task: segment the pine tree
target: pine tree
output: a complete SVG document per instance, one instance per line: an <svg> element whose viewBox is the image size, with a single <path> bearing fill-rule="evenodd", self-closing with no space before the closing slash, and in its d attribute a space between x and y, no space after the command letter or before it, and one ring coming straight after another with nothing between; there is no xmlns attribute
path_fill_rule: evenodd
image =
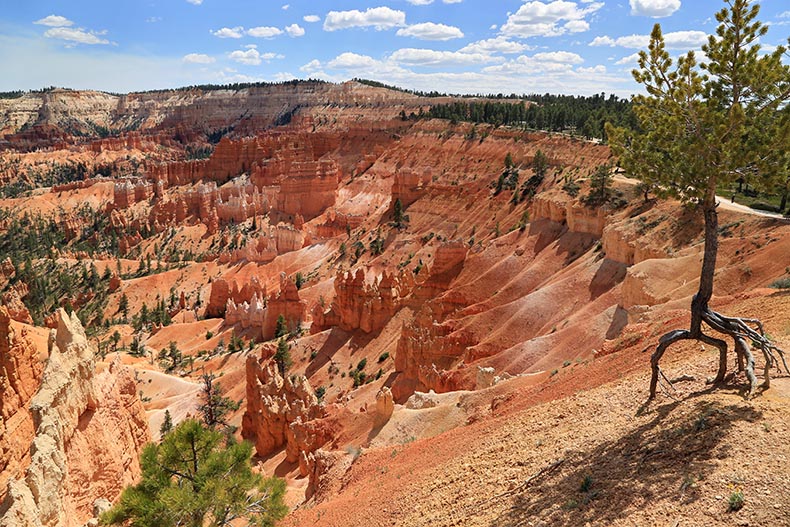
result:
<svg viewBox="0 0 790 527"><path fill-rule="evenodd" d="M394 218L393 225L399 229L403 227L405 223L405 217L403 213L403 207L400 198L397 198L394 203L393 208Z"/></svg>
<svg viewBox="0 0 790 527"><path fill-rule="evenodd" d="M291 367L292 362L289 349L289 345L285 338L280 338L278 342L277 350L274 356L274 358L281 376L285 377L287 370Z"/></svg>
<svg viewBox="0 0 790 527"><path fill-rule="evenodd" d="M117 350L118 343L120 342L121 338L120 332L116 330L111 336L110 338L113 344L113 350Z"/></svg>
<svg viewBox="0 0 790 527"><path fill-rule="evenodd" d="M601 205L607 202L611 195L612 189L611 187L612 183L611 164L602 164L595 169L590 179L590 194L587 200L588 205Z"/></svg>
<svg viewBox="0 0 790 527"><path fill-rule="evenodd" d="M172 430L173 426L172 418L168 408L167 410L166 408L164 416L163 421L160 427L160 438L163 438Z"/></svg>
<svg viewBox="0 0 790 527"><path fill-rule="evenodd" d="M231 399L222 395L222 388L219 381L215 381L216 375L209 373L203 373L201 376L202 387L200 396L201 400L201 404L198 408L206 425L212 429L220 425L227 426L226 418L229 413L238 409L240 405Z"/></svg>
<svg viewBox="0 0 790 527"><path fill-rule="evenodd" d="M639 69L633 71L635 80L646 87L647 94L634 97L634 109L639 125L634 131L608 126L608 136L627 171L687 203L694 204L704 219L704 252L698 291L691 302L691 322L689 330L676 330L664 335L651 359L652 371L650 397L654 397L661 372L658 364L667 347L681 340L698 340L719 349L719 367L715 382L723 382L727 369L727 342L703 332L703 323L713 330L732 338L740 364L744 364L750 384L749 395L758 388L749 341L761 349L766 358L766 385L770 366L778 363L776 355L782 356L755 321L725 316L710 310L718 246L717 188L730 185L746 174L754 186L770 187L787 165L787 146L790 142L790 113L786 110L790 95L790 66L781 63L786 47L779 45L773 53L761 54L759 41L768 28L756 19L761 5L747 0L725 0L726 7L715 15L720 25L702 49L706 61L698 65L694 51L681 56L675 65L666 49L660 25L653 27L648 51L639 52Z"/></svg>
<svg viewBox="0 0 790 527"><path fill-rule="evenodd" d="M544 153L539 148L536 152L533 158L532 168L534 175L541 179L545 177L546 172L548 168L548 160Z"/></svg>
<svg viewBox="0 0 790 527"><path fill-rule="evenodd" d="M186 419L164 436L161 444L148 444L141 455L142 481L124 490L118 503L99 518L102 524L120 524L138 527L177 527L229 526L242 519L248 524L271 527L288 512L284 503L285 481L276 477L265 478L251 470L252 445L247 442L235 443L232 438L204 426L198 420Z"/></svg>
<svg viewBox="0 0 790 527"><path fill-rule="evenodd" d="M126 293L122 293L122 295L119 301L119 306L118 311L122 314L124 321L128 318L129 303Z"/></svg>
<svg viewBox="0 0 790 527"><path fill-rule="evenodd" d="M274 337L279 338L287 334L288 332L287 322L283 314L279 314L276 320L275 332Z"/></svg>

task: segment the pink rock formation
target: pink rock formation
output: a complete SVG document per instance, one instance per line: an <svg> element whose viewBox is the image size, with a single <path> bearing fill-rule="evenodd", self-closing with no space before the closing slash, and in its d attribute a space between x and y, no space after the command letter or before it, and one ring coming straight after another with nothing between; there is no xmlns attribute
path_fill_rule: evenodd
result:
<svg viewBox="0 0 790 527"><path fill-rule="evenodd" d="M11 317L6 307L0 307L0 497L5 494L8 479L20 476L29 461L29 446L34 434L34 428L32 416L28 409L30 401L40 385L43 366L38 357L38 353L28 338L25 328L17 334L11 326Z"/></svg>
<svg viewBox="0 0 790 527"><path fill-rule="evenodd" d="M13 278L16 274L16 270L10 257L8 257L0 263L0 273L2 273L2 276L8 279Z"/></svg>
<svg viewBox="0 0 790 527"><path fill-rule="evenodd" d="M33 323L32 317L27 307L23 302L24 298L29 294L29 287L23 282L17 282L6 291L2 296L2 304L6 307L11 318L17 321L29 324Z"/></svg>
<svg viewBox="0 0 790 527"><path fill-rule="evenodd" d="M454 331L450 324L437 324L430 309L427 305L421 309L412 322L404 324L394 358L398 376L391 388L395 401L402 402L417 390L426 392L432 389L438 393L462 388L455 384L451 370L462 360L467 349L476 343L473 336L463 331Z"/></svg>
<svg viewBox="0 0 790 527"><path fill-rule="evenodd" d="M394 411L394 400L393 395L389 387L384 386L376 393L376 405L375 420L374 422L375 426L382 426L388 422Z"/></svg>
<svg viewBox="0 0 790 527"><path fill-rule="evenodd" d="M58 313L58 328L50 334L50 354L38 391L29 403L35 432L30 448L30 462L23 481L10 479L6 498L0 509L7 512L0 520L0 526L39 525L50 527L68 527L84 525L93 515L93 503L98 497L113 501L123 487L139 477L139 454L143 444L150 440L145 412L137 395L136 385L132 374L118 364L111 367L110 371L97 377L94 373L94 352L75 313L70 317L62 309Z"/></svg>
<svg viewBox="0 0 790 527"><path fill-rule="evenodd" d="M222 316L229 300L237 304L245 302L251 302L254 297L263 300L266 296L266 289L265 285L261 284L257 277L253 277L250 281L245 283L241 286L235 281L230 282L223 278L219 278L213 281L207 309L207 316Z"/></svg>
<svg viewBox="0 0 790 527"><path fill-rule="evenodd" d="M221 263L237 263L243 261L259 263L267 263L273 260L279 255L298 250L310 244L312 240L309 235L289 224L279 223L278 225L269 227L268 232L255 239L248 241L244 247L221 253L217 259Z"/></svg>
<svg viewBox="0 0 790 527"><path fill-rule="evenodd" d="M300 215L308 220L320 215L328 208L335 204L336 192L341 178L337 164L331 160L321 160L317 162L309 161L292 164L290 172L281 182L277 200L277 209L289 215Z"/></svg>
<svg viewBox="0 0 790 527"><path fill-rule="evenodd" d="M278 318L281 314L285 319L288 331L295 331L306 320L307 308L307 303L300 298L298 290L294 282L288 279L283 272L280 277L280 289L277 295L270 297L267 308L262 332L263 338L268 340L274 337Z"/></svg>
<svg viewBox="0 0 790 527"><path fill-rule="evenodd" d="M347 331L360 329L368 334L382 329L402 305L401 299L411 292L406 281L385 272L378 278L367 279L365 270L359 268L354 272L338 273L334 283L335 296L329 309L324 312L321 308L314 309L314 319L311 332L319 332L334 326L338 326Z"/></svg>
<svg viewBox="0 0 790 527"><path fill-rule="evenodd" d="M408 168L404 168L395 172L393 180L392 191L392 203L399 199L404 207L408 206L419 198L431 180L431 169L428 167L417 170Z"/></svg>
<svg viewBox="0 0 790 527"><path fill-rule="evenodd" d="M300 443L292 429L293 423L303 424L324 416L324 411L307 379L300 375L282 377L273 359L249 356L246 365L246 380L247 408L242 419L242 436L254 443L258 455L265 456L286 445L287 461L294 462L298 461L301 453L305 452L306 444L304 438Z"/></svg>

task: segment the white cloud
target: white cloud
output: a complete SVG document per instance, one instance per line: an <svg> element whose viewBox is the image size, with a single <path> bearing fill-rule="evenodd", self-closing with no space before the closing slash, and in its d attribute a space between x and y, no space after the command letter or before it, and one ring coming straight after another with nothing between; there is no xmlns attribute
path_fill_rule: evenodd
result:
<svg viewBox="0 0 790 527"><path fill-rule="evenodd" d="M290 37L299 37L304 36L305 32L304 28L300 27L298 24L294 23L286 27L285 30Z"/></svg>
<svg viewBox="0 0 790 527"><path fill-rule="evenodd" d="M522 43L508 40L505 36L499 36L495 38L477 41L469 44L463 48L458 52L469 53L474 53L491 54L495 53L510 54L520 53L531 49L531 47Z"/></svg>
<svg viewBox="0 0 790 527"><path fill-rule="evenodd" d="M615 62L616 65L628 65L637 64L639 57L639 53L636 53L626 56Z"/></svg>
<svg viewBox="0 0 790 527"><path fill-rule="evenodd" d="M259 26L247 30L247 35L258 38L265 38L269 39L280 35L284 32L277 27L267 26Z"/></svg>
<svg viewBox="0 0 790 527"><path fill-rule="evenodd" d="M761 46L760 53L763 54L771 54L776 51L776 50L778 46L769 44L762 44Z"/></svg>
<svg viewBox="0 0 790 527"><path fill-rule="evenodd" d="M681 8L681 0L629 0L631 8L631 15L644 16L655 18L668 17Z"/></svg>
<svg viewBox="0 0 790 527"><path fill-rule="evenodd" d="M683 50L687 49L698 48L707 42L708 35L704 31L690 30L678 31L664 34L665 45L667 49L679 49ZM592 46L606 46L613 47L617 46L635 49L645 49L649 46L650 35L632 35L613 38L605 35L597 37L589 44Z"/></svg>
<svg viewBox="0 0 790 527"><path fill-rule="evenodd" d="M323 28L327 31L332 31L358 27L373 27L377 30L382 30L405 25L405 13L401 11L392 9L388 7L377 7L375 8L370 8L363 12L358 10L342 11L331 11L326 15Z"/></svg>
<svg viewBox="0 0 790 527"><path fill-rule="evenodd" d="M565 63L551 62L550 59L577 61L576 57L560 55L556 56L546 55L537 60L532 57L522 57L508 63L509 68L502 64L487 67L477 72L470 71L454 73L444 72L418 72L393 64L391 60L380 61L368 56L345 53L326 64L314 60L299 69L307 75L333 82L341 82L353 76L373 78L385 83L424 91L436 90L439 85L444 92L469 94L484 93L527 93L596 94L602 91L628 97L632 92L634 84L630 77L622 74L614 75L607 72L605 67L600 65L584 68Z"/></svg>
<svg viewBox="0 0 790 527"><path fill-rule="evenodd" d="M321 20L319 16L315 15L305 15L303 18L304 21L308 23L315 23L320 21Z"/></svg>
<svg viewBox="0 0 790 527"><path fill-rule="evenodd" d="M211 34L219 38L230 38L237 39L242 38L244 29L240 26L232 28L224 27L218 30L210 31Z"/></svg>
<svg viewBox="0 0 790 527"><path fill-rule="evenodd" d="M290 8L290 4L284 4L286 5L282 5L281 9L284 10L288 10Z"/></svg>
<svg viewBox="0 0 790 527"><path fill-rule="evenodd" d="M50 38L59 39L78 44L96 45L99 44L110 44L109 40L99 37L107 32L101 32L85 31L84 29L64 27L54 27L47 30L44 34L45 37Z"/></svg>
<svg viewBox="0 0 790 527"><path fill-rule="evenodd" d="M322 63L315 58L308 63L300 67L300 71L307 73L313 73L319 71L322 67Z"/></svg>
<svg viewBox="0 0 790 527"><path fill-rule="evenodd" d="M574 67L584 62L583 58L575 53L564 51L538 53L532 56L521 55L515 59L499 65L490 66L483 69L483 72L491 74L520 75L565 74L576 71ZM579 70L591 71L595 68L581 68Z"/></svg>
<svg viewBox="0 0 790 527"><path fill-rule="evenodd" d="M253 48L250 48L245 51L239 50L233 51L229 56L230 59L236 62L247 65L259 65L261 62L261 56L257 49Z"/></svg>
<svg viewBox="0 0 790 527"><path fill-rule="evenodd" d="M607 73L606 67L602 65L597 65L592 67L586 68L581 67L576 69L575 72L581 75L602 75Z"/></svg>
<svg viewBox="0 0 790 527"><path fill-rule="evenodd" d="M183 62L178 58L166 58L135 55L119 52L118 48L107 46L98 47L88 52L81 52L77 49L65 50L61 44L48 39L0 35L0 71L5 72L0 78L0 91L22 89L35 89L44 86L62 86L77 89L101 90L126 93L130 91L215 82L205 77L196 77L197 69Z"/></svg>
<svg viewBox="0 0 790 527"><path fill-rule="evenodd" d="M185 55L182 59L183 62L193 64L209 64L215 62L215 59L205 54L190 53L190 54Z"/></svg>
<svg viewBox="0 0 790 527"><path fill-rule="evenodd" d="M463 33L459 28L442 24L438 24L429 22L412 25L398 30L395 35L411 37L423 40L435 40L444 41L464 37Z"/></svg>
<svg viewBox="0 0 790 527"><path fill-rule="evenodd" d="M381 63L369 56L361 55L351 52L346 52L339 55L328 63L327 66L333 69L360 69L371 68L376 66ZM313 60L310 64L317 62Z"/></svg>
<svg viewBox="0 0 790 527"><path fill-rule="evenodd" d="M564 0L556 0L549 3L534 1L526 2L514 13L509 15L506 23L500 28L503 35L525 38L536 36L557 36L569 33L585 31L590 27L584 19L589 15L600 9L604 4L600 2L589 2L583 7L576 3Z"/></svg>
<svg viewBox="0 0 790 527"><path fill-rule="evenodd" d="M414 66L442 66L471 65L488 63L501 61L502 59L498 57L493 57L487 54L473 53L466 53L447 51L441 51L426 49L405 48L397 50L391 54L390 59L396 63Z"/></svg>
<svg viewBox="0 0 790 527"><path fill-rule="evenodd" d="M281 59L285 58L283 55L271 52L260 53L257 49L257 45L251 44L246 46L245 45L246 50L236 50L229 54L230 59L242 64L249 65L258 65L263 61L269 61L275 59Z"/></svg>
<svg viewBox="0 0 790 527"><path fill-rule="evenodd" d="M555 51L553 52L544 52L533 55L533 59L540 62L550 62L568 64L580 64L584 62L584 59L579 55L575 53L564 51Z"/></svg>
<svg viewBox="0 0 790 527"><path fill-rule="evenodd" d="M43 25L51 27L58 27L73 26L74 22L62 16L56 15L50 15L34 22L34 24Z"/></svg>
<svg viewBox="0 0 790 527"><path fill-rule="evenodd" d="M573 20L564 24L563 28L567 30L568 32L573 33L588 31L590 27L588 22L584 20Z"/></svg>
<svg viewBox="0 0 790 527"><path fill-rule="evenodd" d="M613 47L617 45L616 41L607 35L598 36L593 39L590 44L592 46L608 46Z"/></svg>
<svg viewBox="0 0 790 527"><path fill-rule="evenodd" d="M204 0L185 0L189 3L195 5L201 5L203 1Z"/></svg>
<svg viewBox="0 0 790 527"><path fill-rule="evenodd" d="M434 0L407 0L407 2L413 5L428 5L434 2L432 1Z"/></svg>
<svg viewBox="0 0 790 527"><path fill-rule="evenodd" d="M294 80L298 78L289 72L279 72L274 75L274 80L278 82L283 82L287 81Z"/></svg>
<svg viewBox="0 0 790 527"><path fill-rule="evenodd" d="M163 20L162 17L154 16L147 18L146 21L148 23L157 23L162 21Z"/></svg>

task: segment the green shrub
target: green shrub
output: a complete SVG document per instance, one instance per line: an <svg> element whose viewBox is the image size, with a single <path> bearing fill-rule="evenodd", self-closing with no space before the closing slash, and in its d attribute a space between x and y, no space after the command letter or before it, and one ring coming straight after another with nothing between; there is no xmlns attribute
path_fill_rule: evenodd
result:
<svg viewBox="0 0 790 527"><path fill-rule="evenodd" d="M777 289L790 289L790 277L784 277L779 279L778 279L771 283L770 287Z"/></svg>
<svg viewBox="0 0 790 527"><path fill-rule="evenodd" d="M728 510L732 512L740 510L743 507L745 499L742 491L738 490L731 493L728 499Z"/></svg>

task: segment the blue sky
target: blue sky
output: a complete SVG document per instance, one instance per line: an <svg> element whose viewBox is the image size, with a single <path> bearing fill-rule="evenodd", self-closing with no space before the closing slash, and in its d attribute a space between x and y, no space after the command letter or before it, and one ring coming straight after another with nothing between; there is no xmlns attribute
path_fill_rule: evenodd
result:
<svg viewBox="0 0 790 527"><path fill-rule="evenodd" d="M630 75L636 52L644 47L653 24L659 21L674 53L698 48L715 26L714 13L725 5L721 0L317 0L35 0L24 2L4 0L0 23L0 90L29 89L51 85L122 92L207 83L275 81L309 77L340 81L360 76L412 89L468 93L543 93L591 94L603 91L625 96L638 90ZM772 26L762 43L769 49L785 42L790 32L790 0L761 0L761 19Z"/></svg>

